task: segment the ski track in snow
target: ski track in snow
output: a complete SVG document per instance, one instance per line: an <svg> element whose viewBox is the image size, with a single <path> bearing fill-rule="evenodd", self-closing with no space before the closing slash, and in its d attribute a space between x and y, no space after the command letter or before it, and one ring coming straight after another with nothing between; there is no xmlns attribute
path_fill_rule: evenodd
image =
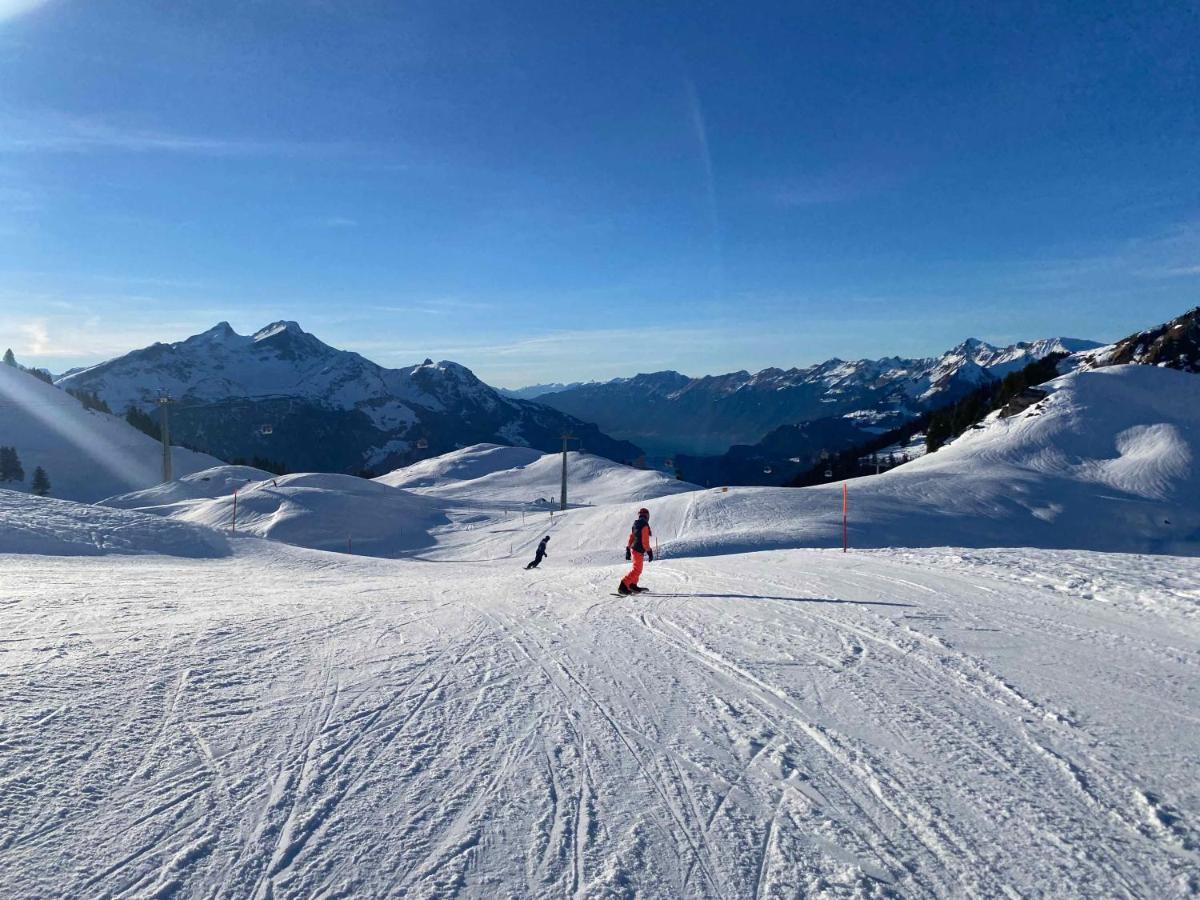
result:
<svg viewBox="0 0 1200 900"><path fill-rule="evenodd" d="M489 564L348 558L245 539L228 559L0 557L0 896L433 897L1180 897L1200 894L1200 618L1200 560L1055 551L789 551L651 563L645 576L655 593L627 599L607 596L622 566L554 558L528 573L518 558Z"/></svg>

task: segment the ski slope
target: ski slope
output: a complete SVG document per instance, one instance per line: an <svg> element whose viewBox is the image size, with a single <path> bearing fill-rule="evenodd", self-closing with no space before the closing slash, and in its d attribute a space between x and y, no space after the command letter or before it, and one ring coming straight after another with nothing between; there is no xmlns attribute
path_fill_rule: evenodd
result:
<svg viewBox="0 0 1200 900"><path fill-rule="evenodd" d="M355 558L241 538L230 559L0 557L0 678L5 726L0 754L0 894L5 896L354 897L1186 897L1200 890L1200 617L1200 560L1062 551L787 551L653 562L644 579L657 593L630 599L607 595L621 566L555 555L534 573L509 564Z"/></svg>
<svg viewBox="0 0 1200 900"><path fill-rule="evenodd" d="M25 472L25 481L2 483L5 488L30 491L34 470L41 465L48 473L53 497L92 503L110 495L147 488L162 481L162 445L139 431L120 418L83 407L74 397L16 368L0 365L0 445L15 447ZM220 464L216 458L179 447L172 447L173 474L178 477Z"/></svg>

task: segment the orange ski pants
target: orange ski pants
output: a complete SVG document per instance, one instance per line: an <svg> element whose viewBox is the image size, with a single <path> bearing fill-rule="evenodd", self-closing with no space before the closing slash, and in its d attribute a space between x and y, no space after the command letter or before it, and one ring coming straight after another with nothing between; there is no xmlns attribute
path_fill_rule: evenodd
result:
<svg viewBox="0 0 1200 900"><path fill-rule="evenodd" d="M644 554L636 551L632 551L632 567L629 573L622 579L622 583L628 588L637 585L643 569L644 561Z"/></svg>

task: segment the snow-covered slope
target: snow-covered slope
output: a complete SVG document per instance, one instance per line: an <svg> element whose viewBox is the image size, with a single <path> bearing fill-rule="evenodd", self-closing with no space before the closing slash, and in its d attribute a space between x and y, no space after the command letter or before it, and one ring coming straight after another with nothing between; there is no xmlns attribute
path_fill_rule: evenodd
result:
<svg viewBox="0 0 1200 900"><path fill-rule="evenodd" d="M138 491L128 492L102 500L103 505L114 508L133 509L162 506L188 500L211 499L229 495L251 483L274 479L272 473L249 466L223 465L199 471L175 480Z"/></svg>
<svg viewBox="0 0 1200 900"><path fill-rule="evenodd" d="M1143 366L1122 366L1069 374L1042 386L1052 392L1043 402L1012 418L994 418L943 449L879 476L849 481L849 537L854 547L1021 546L1200 555L1200 379L1177 371ZM682 555L746 552L758 549L842 545L841 484L800 489L738 488L709 490L649 501L655 534L663 553ZM622 506L570 512L555 525L554 542L559 549L613 553L622 546L633 510Z"/></svg>
<svg viewBox="0 0 1200 900"><path fill-rule="evenodd" d="M562 454L531 454L523 449L480 445L391 473L377 480L389 484L413 488L426 495L449 499L530 504L543 499L557 503L561 493ZM615 503L631 503L698 490L697 486L670 478L660 472L631 468L591 454L572 451L567 454L568 478L568 497L570 504L592 506Z"/></svg>
<svg viewBox="0 0 1200 900"><path fill-rule="evenodd" d="M51 483L51 496L89 503L114 494L146 488L162 481L162 446L118 417L85 408L76 398L16 368L0 364L0 446L15 446L25 474L25 481L2 483L3 487L29 491L35 467L44 467ZM219 465L221 460L178 447L172 448L173 470L177 477Z"/></svg>
<svg viewBox="0 0 1200 900"><path fill-rule="evenodd" d="M437 487L453 482L479 478L496 472L524 467L542 458L543 453L529 448L484 443L457 450L395 470L374 480L390 486L405 488L420 488Z"/></svg>
<svg viewBox="0 0 1200 900"><path fill-rule="evenodd" d="M172 344L157 344L60 378L59 385L94 392L119 413L132 406L148 410L164 392L179 400L173 411L173 433L182 441L205 448L227 459L260 457L280 462L293 471L354 471L386 468L485 440L551 450L564 431L581 436L590 450L617 459L634 459L640 454L635 446L610 439L593 426L541 405L503 397L456 362L426 360L419 365L388 370L356 353L330 347L292 321L280 321L252 335L239 335L224 321L206 332Z"/></svg>
<svg viewBox="0 0 1200 900"><path fill-rule="evenodd" d="M195 558L208 558L229 555L227 540L211 530L129 511L112 509L0 489L0 554L91 556L111 554L151 554Z"/></svg>
<svg viewBox="0 0 1200 900"><path fill-rule="evenodd" d="M653 562L644 578L657 592L629 599L608 596L623 559L596 565L556 551L533 573L516 560L454 564L339 557L248 539L230 560L0 558L0 897L346 898L638 898L644 900L1035 898L1182 898L1196 895L1200 826L1199 560L1054 551L780 552Z"/></svg>
<svg viewBox="0 0 1200 900"><path fill-rule="evenodd" d="M201 525L224 532L255 536L303 547L372 556L392 557L429 547L434 543L433 530L449 523L442 505L412 493L353 476L333 474L299 474L275 477L239 486L236 502L231 491L216 494L210 499L189 499L153 504L154 493L113 498L105 504L123 506L141 501L152 501L137 508L177 521Z"/></svg>

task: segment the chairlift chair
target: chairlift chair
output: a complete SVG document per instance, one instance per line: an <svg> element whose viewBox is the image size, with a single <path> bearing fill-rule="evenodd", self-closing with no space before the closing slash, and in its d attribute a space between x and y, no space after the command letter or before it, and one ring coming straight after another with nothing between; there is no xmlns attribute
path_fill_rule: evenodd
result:
<svg viewBox="0 0 1200 900"><path fill-rule="evenodd" d="M417 448L423 450L429 448L429 441L423 437L419 438L416 444Z"/></svg>
<svg viewBox="0 0 1200 900"><path fill-rule="evenodd" d="M265 436L273 434L273 424L265 423L259 426L259 434Z"/></svg>

